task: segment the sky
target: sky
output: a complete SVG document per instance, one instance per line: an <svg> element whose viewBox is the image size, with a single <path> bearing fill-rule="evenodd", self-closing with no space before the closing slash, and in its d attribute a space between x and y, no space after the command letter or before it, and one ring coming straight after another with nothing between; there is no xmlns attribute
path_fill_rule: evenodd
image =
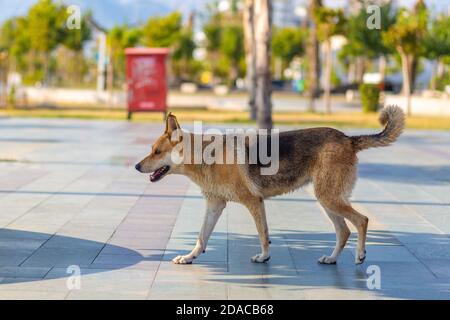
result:
<svg viewBox="0 0 450 320"><path fill-rule="evenodd" d="M146 21L149 16L160 15L164 15L173 11L178 10L186 14L194 10L200 9L208 0L63 0L64 3L71 5L79 5L83 10L92 9L95 19L102 25L108 28L118 24L137 24L141 22ZM0 0L0 22L11 17L25 14L28 10L37 0L20 0L16 1L6 0Z"/></svg>
<svg viewBox="0 0 450 320"><path fill-rule="evenodd" d="M95 19L104 27L109 28L115 25L125 23L134 25L146 21L149 16L158 15L164 15L172 11L177 10L187 14L194 10L200 11L209 0L63 0L64 3L79 5L84 11L89 8L93 10ZM0 22L11 17L25 14L29 8L37 0L20 0L16 1L6 0L0 0ZM426 0L427 5L434 7L440 11L447 11L450 6L450 0ZM336 6L346 6L347 0L325 0L325 4ZM401 5L410 6L417 0L396 0Z"/></svg>

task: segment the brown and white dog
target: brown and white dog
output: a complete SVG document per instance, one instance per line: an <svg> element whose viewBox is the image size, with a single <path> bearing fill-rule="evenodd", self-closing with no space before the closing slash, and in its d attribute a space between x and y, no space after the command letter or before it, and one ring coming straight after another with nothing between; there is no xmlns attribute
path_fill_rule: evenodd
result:
<svg viewBox="0 0 450 320"><path fill-rule="evenodd" d="M150 180L155 183L169 174L181 174L187 176L200 187L207 201L207 210L197 243L192 252L186 255L177 257L172 261L177 264L190 264L205 251L209 239L217 222L228 201L242 203L254 218L259 236L262 252L250 260L256 263L264 263L270 259L269 250L270 243L264 203L264 199L291 192L309 183L313 183L316 196L335 226L337 237L336 247L330 256L324 256L318 260L322 264L335 264L351 233L345 221L350 221L358 230L358 243L356 251L356 264L362 264L366 257L365 245L369 218L357 212L351 205L349 199L357 178L357 153L368 148L387 146L396 141L403 131L405 119L403 111L399 107L389 106L382 111L379 122L386 127L381 133L376 134L350 137L339 131L331 128L314 128L279 133L279 171L273 175L262 175L260 171L261 164L224 164L212 163L188 164L183 161L174 161L173 153L183 156L183 151L188 147L195 136L189 133L180 134L181 129L176 117L170 114L166 121L166 130L153 145L150 155L135 166L140 173L151 173ZM209 146L206 141L201 147Z"/></svg>

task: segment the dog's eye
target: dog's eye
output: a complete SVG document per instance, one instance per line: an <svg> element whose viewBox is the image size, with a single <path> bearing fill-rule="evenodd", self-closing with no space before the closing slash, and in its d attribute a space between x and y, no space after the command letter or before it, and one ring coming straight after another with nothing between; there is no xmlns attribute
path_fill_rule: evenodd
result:
<svg viewBox="0 0 450 320"><path fill-rule="evenodd" d="M155 152L155 155L159 155L161 152L161 151L157 149Z"/></svg>

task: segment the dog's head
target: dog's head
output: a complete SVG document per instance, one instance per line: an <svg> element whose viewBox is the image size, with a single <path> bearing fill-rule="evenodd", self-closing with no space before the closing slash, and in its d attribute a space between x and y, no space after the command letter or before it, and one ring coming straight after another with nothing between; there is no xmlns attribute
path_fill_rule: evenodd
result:
<svg viewBox="0 0 450 320"><path fill-rule="evenodd" d="M176 172L181 163L173 162L173 154L180 152L181 148L177 148L181 145L183 138L180 126L175 116L170 113L166 120L166 130L155 142L152 147L151 153L134 167L141 173L150 173L150 182L158 182L168 174Z"/></svg>

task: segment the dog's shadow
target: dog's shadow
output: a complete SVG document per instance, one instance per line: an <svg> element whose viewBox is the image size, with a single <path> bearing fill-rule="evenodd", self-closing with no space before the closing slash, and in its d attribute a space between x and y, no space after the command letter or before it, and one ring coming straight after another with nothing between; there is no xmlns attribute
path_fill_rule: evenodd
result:
<svg viewBox="0 0 450 320"><path fill-rule="evenodd" d="M216 232L209 244L208 251L191 266L186 267L172 266L169 261L177 255L188 252L171 248L153 253L150 247L145 255L126 247L77 238L16 230L0 229L0 290L3 285L71 277L73 270L69 266L79 266L82 270L82 277L98 273L103 273L132 267L140 263L162 263L182 273L184 278L188 280L191 273L197 277L206 269L204 281L262 289L275 287L286 292L292 292L292 299L299 298L298 292L314 289L343 289L352 293L347 297L361 298L366 293L383 298L418 299L448 299L450 295L448 289L450 274L433 260L435 270L414 257L401 242L413 241L426 243L419 253L423 256L425 250L433 251L444 248L441 254L450 256L450 239L445 235L388 231L373 231L368 233L368 258L365 264L358 266L354 265L354 255L355 237L351 239L347 248L343 252L337 265L319 265L316 260L324 254L330 254L335 244L335 233L303 232L288 230L273 230L271 235L272 245L272 260L266 264L251 264L249 258L260 251L258 236ZM368 283L374 271L373 266L380 269L381 290L369 290ZM176 241L190 246L195 244L196 234L186 233ZM449 261L449 256L441 257L441 262ZM101 260L106 255L109 259Z"/></svg>
<svg viewBox="0 0 450 320"><path fill-rule="evenodd" d="M206 254L191 267L206 268L213 272L208 281L231 284L239 287L260 288L275 288L288 291L287 296L291 295L293 300L302 297L301 291L308 295L307 291L313 289L325 289L323 297L337 299L343 298L360 299L372 298L417 299L449 299L450 271L440 272L448 257L441 257L439 264L435 259L431 268L420 260L399 241L423 241L424 245L417 245L422 256L425 250L432 252L444 248L445 254L450 256L450 239L445 235L388 231L372 231L368 233L367 246L367 259L363 265L355 265L354 251L357 237L353 235L336 265L320 265L317 260L322 256L331 254L335 244L335 233L305 232L290 230L275 230L271 234L272 245L271 252L271 260L266 264L251 264L249 258L260 251L258 237L228 233L226 253L227 261L226 265L213 257L222 255L225 234L216 234ZM342 289L349 294L343 296L341 292L336 291L331 295L327 295L327 289ZM185 241L194 244L193 238L194 234L186 234ZM376 278L378 270L381 278ZM431 254L425 260L430 259Z"/></svg>
<svg viewBox="0 0 450 320"><path fill-rule="evenodd" d="M359 165L359 177L387 182L421 185L450 185L450 166L446 165L416 165L400 164L378 163L361 162Z"/></svg>
<svg viewBox="0 0 450 320"><path fill-rule="evenodd" d="M142 262L158 263L162 260L164 248L151 248L142 243L143 250L135 250L122 246L73 237L36 232L5 229L0 229L0 286L7 284L38 281L68 277L80 271L82 276L128 268ZM145 255L140 254L145 251Z"/></svg>

